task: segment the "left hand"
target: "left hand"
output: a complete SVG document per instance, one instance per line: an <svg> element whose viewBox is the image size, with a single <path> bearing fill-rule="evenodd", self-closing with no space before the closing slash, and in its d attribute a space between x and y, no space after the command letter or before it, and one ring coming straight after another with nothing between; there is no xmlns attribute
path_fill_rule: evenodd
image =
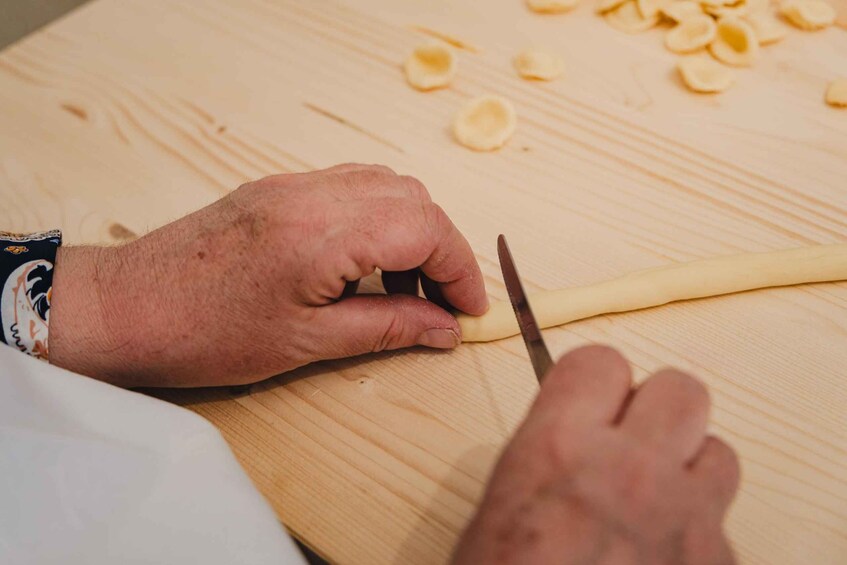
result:
<svg viewBox="0 0 847 565"><path fill-rule="evenodd" d="M417 269L433 281L448 304L470 314L483 314L488 305L482 275L468 243L420 182L379 166L343 165L312 173L279 175L248 183L216 203L121 247L60 248L55 268L50 330L50 359L53 364L124 386L201 386L251 383L314 361L419 345L450 349L460 343L460 328L452 315L434 303L417 296L417 280L407 272ZM383 277L390 294L340 298L348 285L379 269L403 273Z"/></svg>

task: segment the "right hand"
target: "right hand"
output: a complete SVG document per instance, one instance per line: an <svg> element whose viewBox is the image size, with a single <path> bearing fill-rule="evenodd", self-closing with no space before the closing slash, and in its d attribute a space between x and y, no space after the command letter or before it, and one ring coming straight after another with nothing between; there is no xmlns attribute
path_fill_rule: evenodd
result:
<svg viewBox="0 0 847 565"><path fill-rule="evenodd" d="M694 378L675 370L662 370L633 390L629 365L619 353L606 347L594 346L576 350L563 357L545 378L538 397L527 418L497 463L481 506L457 546L453 561L457 564L689 564L734 564L733 554L721 526L737 490L740 465L731 447L706 433L709 404L708 391Z"/></svg>

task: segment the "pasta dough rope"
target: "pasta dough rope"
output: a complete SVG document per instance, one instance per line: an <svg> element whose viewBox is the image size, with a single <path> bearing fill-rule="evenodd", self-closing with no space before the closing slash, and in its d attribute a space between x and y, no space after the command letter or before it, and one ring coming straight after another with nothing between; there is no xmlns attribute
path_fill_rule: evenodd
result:
<svg viewBox="0 0 847 565"><path fill-rule="evenodd" d="M633 272L618 278L592 285L540 292L528 296L540 327L547 328L603 314L645 309L677 301L716 296L757 289L820 282L847 280L847 243L758 253L749 253L673 264ZM460 314L458 318L464 342L484 342L498 340L518 334L519 329L509 302L494 302L487 313L478 317Z"/></svg>

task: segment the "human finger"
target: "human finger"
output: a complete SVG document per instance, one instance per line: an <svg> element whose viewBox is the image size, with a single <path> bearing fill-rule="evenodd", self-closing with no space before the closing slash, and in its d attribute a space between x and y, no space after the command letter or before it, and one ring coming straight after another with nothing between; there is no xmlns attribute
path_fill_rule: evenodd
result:
<svg viewBox="0 0 847 565"><path fill-rule="evenodd" d="M438 283L445 298L453 307L470 314L482 314L487 310L488 302L480 268L467 241L440 207L430 202L414 202L408 199L381 199L352 203L345 208L347 225L329 245L341 251L339 261L348 269L355 265L357 273L346 272L334 273L349 279L360 278L369 274L377 267L390 271L403 271L418 267L430 278Z"/></svg>
<svg viewBox="0 0 847 565"><path fill-rule="evenodd" d="M401 294L389 295L359 295L331 304L314 308L311 324L321 332L314 337L316 356L321 359L349 357L376 351L391 350L419 345L440 349L449 349L459 345L461 332L455 318L447 312L425 299Z"/></svg>
<svg viewBox="0 0 847 565"><path fill-rule="evenodd" d="M740 480L740 463L734 450L722 440L713 436L707 436L690 465L690 473L699 486L697 491L703 493L706 499L706 504L713 508L714 513L722 517L736 495Z"/></svg>
<svg viewBox="0 0 847 565"><path fill-rule="evenodd" d="M631 387L632 377L629 364L619 352L612 348L600 345L592 345L576 349L563 356L543 378L540 391L528 418L549 417L578 426L612 425Z"/></svg>
<svg viewBox="0 0 847 565"><path fill-rule="evenodd" d="M622 430L682 463L689 461L702 445L706 430L710 402L707 390L698 380L678 370L666 369L657 373L645 381L635 392L623 416L620 426Z"/></svg>
<svg viewBox="0 0 847 565"><path fill-rule="evenodd" d="M372 198L406 198L416 201L431 202L431 198L427 189L418 179L407 175L399 175L389 168L381 165L341 165L317 173L333 181L325 188L341 200L360 200Z"/></svg>

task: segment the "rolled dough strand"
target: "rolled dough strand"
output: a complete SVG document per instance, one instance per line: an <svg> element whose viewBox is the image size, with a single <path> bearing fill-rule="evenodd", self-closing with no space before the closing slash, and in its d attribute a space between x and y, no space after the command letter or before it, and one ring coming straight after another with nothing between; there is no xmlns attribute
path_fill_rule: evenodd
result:
<svg viewBox="0 0 847 565"><path fill-rule="evenodd" d="M543 329L602 314L639 310L682 300L709 297L763 288L819 282L847 280L847 244L833 244L770 252L741 254L674 264L633 272L618 278L592 285L540 292L530 295L529 299L539 324ZM519 330L511 305L507 302L493 302L487 314L477 317L462 314L458 315L464 342L484 342L498 340L518 334Z"/></svg>

